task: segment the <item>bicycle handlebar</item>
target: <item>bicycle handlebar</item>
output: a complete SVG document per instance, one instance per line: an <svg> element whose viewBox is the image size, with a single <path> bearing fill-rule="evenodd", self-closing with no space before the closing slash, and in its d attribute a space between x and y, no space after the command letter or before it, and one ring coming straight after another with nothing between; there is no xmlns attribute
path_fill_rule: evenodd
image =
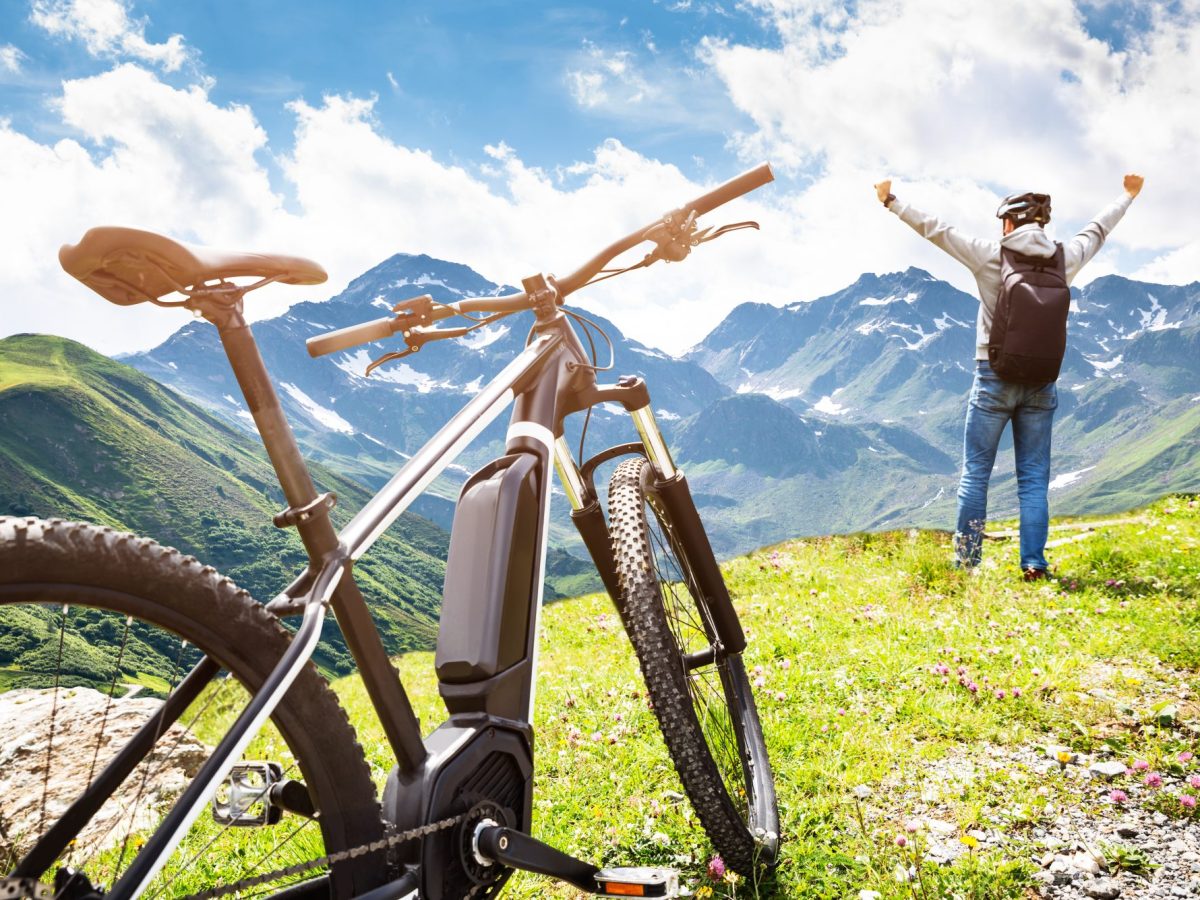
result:
<svg viewBox="0 0 1200 900"><path fill-rule="evenodd" d="M356 325L350 326L310 338L306 342L306 347L310 356L317 357L362 344L380 340L391 336L402 325L395 317L385 317Z"/></svg>
<svg viewBox="0 0 1200 900"><path fill-rule="evenodd" d="M563 298L584 286L612 260L642 242L652 239L650 232L664 225L677 225L695 218L772 181L774 177L769 164L764 163L735 177L610 245L575 271L555 282L561 304ZM307 339L306 345L310 355L316 357L362 344L387 338L406 325L402 318L381 318ZM470 298L450 304L438 304L429 315L435 321L449 318L462 312L505 313L531 308L533 302L526 292L500 297Z"/></svg>

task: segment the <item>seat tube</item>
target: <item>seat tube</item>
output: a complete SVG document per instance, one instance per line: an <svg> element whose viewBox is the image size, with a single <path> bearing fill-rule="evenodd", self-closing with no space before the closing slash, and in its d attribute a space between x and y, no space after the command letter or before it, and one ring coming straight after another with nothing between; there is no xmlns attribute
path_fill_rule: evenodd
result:
<svg viewBox="0 0 1200 900"><path fill-rule="evenodd" d="M399 766L406 771L416 768L426 755L418 721L397 672L393 667L363 597L352 576L341 579L331 604L349 650L354 658ZM210 318L217 328L237 380L290 507L294 510L313 502L318 494L267 372L251 330L238 309L220 319ZM338 537L327 514L321 514L295 524L314 566L339 548Z"/></svg>

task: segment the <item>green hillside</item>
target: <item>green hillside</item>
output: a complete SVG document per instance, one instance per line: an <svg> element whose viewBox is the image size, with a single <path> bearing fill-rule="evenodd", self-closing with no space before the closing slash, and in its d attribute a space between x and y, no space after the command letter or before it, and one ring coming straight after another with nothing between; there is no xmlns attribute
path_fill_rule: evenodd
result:
<svg viewBox="0 0 1200 900"><path fill-rule="evenodd" d="M150 536L213 565L265 602L291 581L307 561L297 534L274 528L270 517L286 505L260 444L133 369L76 343L51 336L19 335L0 341L0 513L87 520ZM435 638L448 534L423 518L405 514L355 570L389 648L394 652L431 647ZM334 519L341 524L370 496L358 484L316 466L312 472L320 490L333 490L340 496ZM319 662L334 671L347 671L351 663L334 623L329 623Z"/></svg>
<svg viewBox="0 0 1200 900"><path fill-rule="evenodd" d="M916 530L792 541L732 560L723 567L751 642L747 654L777 779L785 844L778 872L760 884L708 877L711 849L680 792L629 647L607 597L596 594L548 607L544 614L537 710L537 775L534 834L577 855L607 864L678 864L695 897L852 898L876 890L883 900L1031 898L1051 840L1082 840L1099 849L1127 897L1147 897L1188 866L1148 822L1158 812L1168 835L1200 824L1179 797L1200 794L1187 780L1200 772L1200 498L1171 497L1108 527L1057 527L1052 538L1086 535L1048 550L1057 579L1028 585L1019 579L1013 542L988 542L983 569L970 577L952 568L949 534ZM430 727L445 715L431 677L432 656L415 652L398 661L422 720ZM379 771L387 769L386 746L366 709L361 683L349 677L336 685ZM1090 762L1144 762L1163 777L1161 788L1147 787L1140 772L1103 783L1088 776ZM533 876L518 876L504 895L516 898L575 897L578 893ZM1112 829L1135 814L1147 820L1139 836L1122 839ZM1109 798L1112 788L1128 794L1120 805Z"/></svg>

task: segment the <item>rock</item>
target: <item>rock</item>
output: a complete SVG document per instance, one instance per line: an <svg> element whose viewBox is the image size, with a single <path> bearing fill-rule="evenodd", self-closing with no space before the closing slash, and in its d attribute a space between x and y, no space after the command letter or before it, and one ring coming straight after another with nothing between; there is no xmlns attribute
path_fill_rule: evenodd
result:
<svg viewBox="0 0 1200 900"><path fill-rule="evenodd" d="M142 725L160 709L161 701L150 698L123 698L110 701L103 693L89 688L78 687L58 691L47 808L62 811L88 781L102 723L105 729L100 743L98 765L102 768ZM0 736L0 797L5 797L4 826L7 834L18 835L14 845L9 845L7 835L0 840L0 857L25 850L28 839L21 835L35 835L40 814L50 711L55 699L53 690L21 689L0 694L0 721L5 724ZM142 788L140 778L131 778L115 793L115 802L108 802L78 835L79 845L95 851L120 842L132 816L135 830L153 827L207 758L211 751L178 724L172 726L150 756L153 774ZM33 764L17 762L32 749L37 750Z"/></svg>
<svg viewBox="0 0 1200 900"><path fill-rule="evenodd" d="M1152 817L1152 820L1155 825L1161 826L1165 824L1169 821L1168 817L1164 814L1160 812L1155 812Z"/></svg>
<svg viewBox="0 0 1200 900"><path fill-rule="evenodd" d="M1084 851L1080 851L1073 854L1070 859L1070 864L1075 870L1094 875L1099 874L1100 870L1100 865L1096 858L1090 853Z"/></svg>
<svg viewBox="0 0 1200 900"><path fill-rule="evenodd" d="M1111 780L1114 778L1125 774L1126 768L1125 763L1118 761L1107 761L1093 763L1088 770L1092 774L1106 780Z"/></svg>
<svg viewBox="0 0 1200 900"><path fill-rule="evenodd" d="M1055 883L1055 876L1052 872L1044 871L1043 872L1039 872L1034 875L1034 879L1047 885L1051 885Z"/></svg>
<svg viewBox="0 0 1200 900"><path fill-rule="evenodd" d="M862 889L859 893L859 900L880 900L881 896L880 892L872 890Z"/></svg>
<svg viewBox="0 0 1200 900"><path fill-rule="evenodd" d="M1103 900L1114 900L1121 894L1121 886L1114 878L1095 878L1084 885L1084 890L1089 896Z"/></svg>
<svg viewBox="0 0 1200 900"><path fill-rule="evenodd" d="M1046 854L1042 857L1040 861L1040 865L1044 868L1048 867L1054 862L1055 854L1051 852Z"/></svg>
<svg viewBox="0 0 1200 900"><path fill-rule="evenodd" d="M1187 852L1190 848L1187 842L1181 839L1176 839L1169 844L1168 848L1171 852L1179 854Z"/></svg>
<svg viewBox="0 0 1200 900"><path fill-rule="evenodd" d="M1139 833L1139 828L1133 823L1126 822L1118 825L1115 832L1122 838L1131 838L1136 837Z"/></svg>

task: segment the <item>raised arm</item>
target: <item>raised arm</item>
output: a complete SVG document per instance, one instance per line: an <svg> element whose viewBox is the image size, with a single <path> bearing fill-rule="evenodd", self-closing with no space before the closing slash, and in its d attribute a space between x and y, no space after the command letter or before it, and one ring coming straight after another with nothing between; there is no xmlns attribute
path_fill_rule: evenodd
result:
<svg viewBox="0 0 1200 900"><path fill-rule="evenodd" d="M1133 200L1140 192L1144 183L1144 178L1136 174L1126 174L1123 181L1124 192L1073 237L1064 248L1065 265L1068 284L1072 281L1084 265L1094 257L1101 247L1109 234L1121 219Z"/></svg>
<svg viewBox="0 0 1200 900"><path fill-rule="evenodd" d="M951 226L940 221L934 216L922 212L896 198L891 192L891 180L884 180L874 186L879 200L892 212L915 231L968 268L974 274L997 252L997 242L973 238L962 234Z"/></svg>

